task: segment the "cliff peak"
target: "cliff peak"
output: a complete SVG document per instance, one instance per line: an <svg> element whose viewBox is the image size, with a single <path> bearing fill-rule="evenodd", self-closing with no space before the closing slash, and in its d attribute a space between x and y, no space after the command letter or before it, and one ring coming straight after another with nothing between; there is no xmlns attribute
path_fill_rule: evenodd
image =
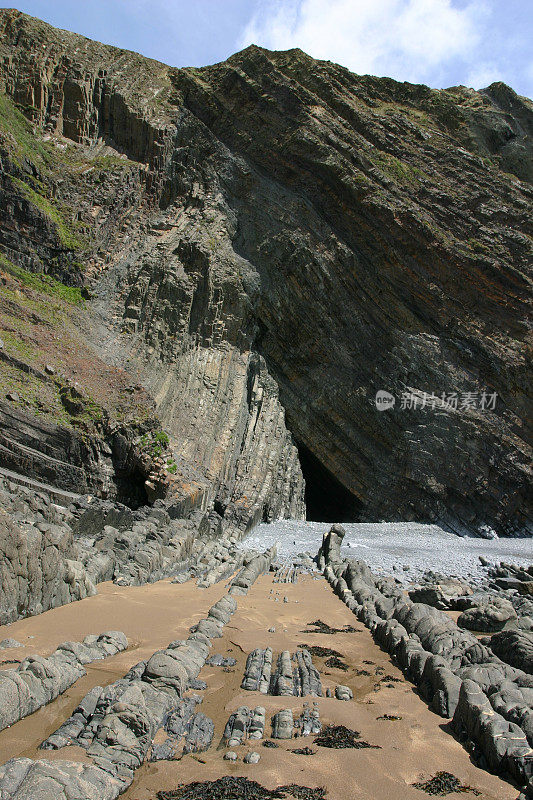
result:
<svg viewBox="0 0 533 800"><path fill-rule="evenodd" d="M525 435L531 371L524 355L531 290L532 104L499 83L479 92L461 86L442 90L371 76L356 76L342 66L314 59L299 50L273 52L252 45L221 64L180 70L58 30L13 11L0 13L2 160L0 247L9 275L31 295L22 303L12 298L1 321L0 337L28 324L35 275L85 289L83 311L69 308L66 325L85 329L84 346L110 370L96 387L89 357L69 368L105 404L107 382L114 383L118 367L153 396L160 425L168 432L176 459L175 491L190 504L216 509L224 524L243 530L259 520L303 515L305 491L312 513L327 516L332 503L349 518L438 520L457 530L475 532L489 527L506 535L526 530L530 522L526 499L531 451ZM27 332L32 355L15 356L42 375L46 319ZM61 424L59 387L50 400L50 415ZM21 409L33 414L38 392L27 398L18 391ZM383 412L375 405L379 391L395 401ZM110 390L110 418L124 406ZM91 432L106 439L109 429L91 424ZM113 481L126 468L117 454Z"/></svg>

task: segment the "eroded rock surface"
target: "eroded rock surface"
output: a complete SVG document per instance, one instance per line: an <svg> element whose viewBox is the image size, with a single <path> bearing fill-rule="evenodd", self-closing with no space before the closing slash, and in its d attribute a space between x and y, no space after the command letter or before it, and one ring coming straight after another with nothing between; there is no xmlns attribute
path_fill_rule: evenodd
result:
<svg viewBox="0 0 533 800"><path fill-rule="evenodd" d="M50 702L60 695L85 673L83 665L115 654L127 648L127 638L122 632L108 631L99 635L89 635L81 642L64 642L48 658L37 655L26 657L16 669L4 670L0 672L0 730L4 729Z"/></svg>
<svg viewBox="0 0 533 800"><path fill-rule="evenodd" d="M34 524L18 524L0 507L0 624L6 624L22 616L34 615L60 605L92 595L97 590L78 558L71 529L63 525L46 522Z"/></svg>
<svg viewBox="0 0 533 800"><path fill-rule="evenodd" d="M324 566L324 575L339 596L360 620L368 626L375 640L393 657L408 679L414 683L435 712L452 720L452 727L474 755L480 765L493 771L509 775L525 789L532 775L533 753L533 735L531 711L533 680L529 672L530 666L531 634L516 627L495 634L496 639L491 649L470 632L460 628L446 613L432 606L406 599L399 585L389 578L377 579L363 561L353 559L341 561L335 557ZM512 606L496 596L492 600L493 606ZM316 560L322 560L323 546ZM498 658L498 649L506 660Z"/></svg>
<svg viewBox="0 0 533 800"><path fill-rule="evenodd" d="M174 463L158 465L161 482L143 473L143 491L174 491L184 504L217 507L227 528L242 531L261 520L304 516L304 463L309 500L332 475L343 517L374 519L429 519L483 535L522 533L530 524L527 494L531 456L524 433L530 376L524 348L531 256L532 104L499 82L479 92L463 87L442 90L353 74L338 65L317 61L298 50L278 54L253 46L222 63L201 69L177 69L52 28L12 10L0 16L1 80L8 111L16 122L2 138L6 218L2 221L0 243L13 277L19 269L50 273L72 285L87 284L88 347L112 370L101 369L100 396L112 398L116 365L128 365L134 399L138 382L155 398L158 418L171 435ZM28 320L38 345L35 356L22 358L37 384L55 392L44 380L43 330L12 291L8 313ZM83 358L60 388L78 427L86 423L71 384L90 385L89 358ZM29 396L19 380L13 403L31 414L39 391ZM378 413L373 399L379 389L396 396L396 408ZM27 114L36 132L15 113L13 102ZM63 329L70 331L77 313L71 312ZM14 357L13 346L3 334L7 356Z"/></svg>

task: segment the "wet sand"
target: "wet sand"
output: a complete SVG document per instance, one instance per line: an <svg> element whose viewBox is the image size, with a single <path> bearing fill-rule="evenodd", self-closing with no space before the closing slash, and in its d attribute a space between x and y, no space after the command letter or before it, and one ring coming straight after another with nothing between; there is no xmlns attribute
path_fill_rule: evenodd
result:
<svg viewBox="0 0 533 800"><path fill-rule="evenodd" d="M511 784L475 767L463 747L450 735L446 721L431 712L369 634L322 579L301 578L297 584L273 584L271 575L260 577L247 596L238 598L238 610L210 652L236 657L237 664L230 673L219 667L204 667L199 677L208 683L200 709L215 721L215 738L208 752L184 757L180 760L147 764L137 771L133 784L123 796L126 800L154 800L158 790L175 788L180 783L214 779L228 774L246 776L270 788L289 783L328 787L328 800L420 800L429 796L409 785L445 769L476 789L485 800L515 800L518 792ZM57 751L37 751L38 744L64 720L91 686L112 682L135 663L174 639L184 637L188 629L226 590L222 584L201 591L192 583L177 585L164 581L138 588L121 588L108 583L99 587L100 595L0 629L0 639L9 635L26 643L28 635L36 636L24 650L4 651L10 653L51 652L60 641L111 628L123 630L131 641L129 650L87 668L88 675L46 708L0 733L0 761L15 756L86 760L85 751L72 747ZM276 653L286 648L294 652L299 643L327 647L341 652L349 672L325 667L323 658L313 658L321 673L324 689L342 683L353 688L354 701L317 698L322 723L343 724L360 732L363 739L382 749L335 750L314 746L312 736L279 743L279 749L267 749L259 741L235 748L240 760L234 764L222 760L226 749L221 743L224 727L230 713L240 705L263 706L267 709L266 737L270 735L270 717L275 711L289 706L299 714L306 699L311 705L315 698L272 697L239 689L248 652L256 647L271 646ZM339 629L348 624L358 629L355 633L324 634L302 633L309 623L318 618ZM260 753L261 761L256 765L244 765L241 758L252 749ZM305 757L288 751L307 745L318 752ZM399 716L401 720L378 720L384 714ZM473 794L453 793L448 798L467 798ZM371 675L358 675L356 670L367 670ZM397 681L383 680L384 676L397 677ZM274 625L276 633L267 632Z"/></svg>
<svg viewBox="0 0 533 800"><path fill-rule="evenodd" d="M65 721L88 691L95 685L104 686L120 678L135 664L150 657L156 650L166 647L173 640L187 637L189 627L207 613L210 606L224 595L226 590L222 583L201 591L191 582L182 586L161 581L156 583L139 587L119 587L110 582L100 584L96 595L5 626L0 626L0 640L9 637L17 639L24 647L0 651L0 659L22 659L33 654L50 655L64 640L80 641L88 634L98 634L106 630L121 630L128 637L128 649L114 656L85 666L87 674L54 701L11 727L0 732L0 764L13 757L87 759L82 748L70 748L57 751L38 751L39 744ZM2 668L17 666L7 664Z"/></svg>

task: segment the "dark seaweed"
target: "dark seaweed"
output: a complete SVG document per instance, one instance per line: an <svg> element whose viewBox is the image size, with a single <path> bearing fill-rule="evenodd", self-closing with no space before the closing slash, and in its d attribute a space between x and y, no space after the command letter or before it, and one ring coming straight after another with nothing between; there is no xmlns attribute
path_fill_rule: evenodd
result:
<svg viewBox="0 0 533 800"><path fill-rule="evenodd" d="M300 644L299 643L298 647L307 649L313 657L333 657L344 658L343 654L333 649L316 645Z"/></svg>
<svg viewBox="0 0 533 800"><path fill-rule="evenodd" d="M328 725L322 731L314 740L314 744L324 747L336 749L345 749L349 748L356 749L370 748L375 749L382 749L377 745L373 745L361 739L359 732L350 729L342 725Z"/></svg>
<svg viewBox="0 0 533 800"><path fill-rule="evenodd" d="M298 800L326 800L326 791L323 787L313 788L293 784L279 787L274 790L269 790L259 784L244 777L235 777L227 776L213 781L197 782L186 784L180 784L175 790L158 792L157 797L161 800L283 800L287 798L294 798Z"/></svg>
<svg viewBox="0 0 533 800"><path fill-rule="evenodd" d="M451 773L444 771L439 771L430 779L426 781L412 784L413 787L423 791L430 795L437 796L444 796L451 793L458 792L470 792L476 795L481 795L479 791L467 785L463 785L458 778Z"/></svg>
<svg viewBox="0 0 533 800"><path fill-rule="evenodd" d="M301 632L307 634L313 634L317 633L333 635L334 634L360 632L361 629L357 629L350 625L346 625L342 628L334 628L320 620L317 620L313 622L307 623L308 628Z"/></svg>
<svg viewBox="0 0 533 800"><path fill-rule="evenodd" d="M343 671L348 671L349 668L347 664L339 658L335 656L328 658L325 662L325 666L332 668L336 668Z"/></svg>

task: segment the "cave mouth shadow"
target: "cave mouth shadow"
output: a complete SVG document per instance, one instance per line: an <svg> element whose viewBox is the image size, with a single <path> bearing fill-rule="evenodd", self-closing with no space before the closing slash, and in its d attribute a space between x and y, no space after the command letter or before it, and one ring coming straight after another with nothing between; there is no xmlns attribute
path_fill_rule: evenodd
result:
<svg viewBox="0 0 533 800"><path fill-rule="evenodd" d="M305 445L296 440L300 463L305 482L305 500L307 513L306 517L308 521L323 522L356 522L363 508L362 502L351 493L320 461Z"/></svg>
<svg viewBox="0 0 533 800"><path fill-rule="evenodd" d="M117 470L115 477L116 491L115 501L128 507L133 511L150 504L145 485L146 475L135 467L132 471Z"/></svg>

